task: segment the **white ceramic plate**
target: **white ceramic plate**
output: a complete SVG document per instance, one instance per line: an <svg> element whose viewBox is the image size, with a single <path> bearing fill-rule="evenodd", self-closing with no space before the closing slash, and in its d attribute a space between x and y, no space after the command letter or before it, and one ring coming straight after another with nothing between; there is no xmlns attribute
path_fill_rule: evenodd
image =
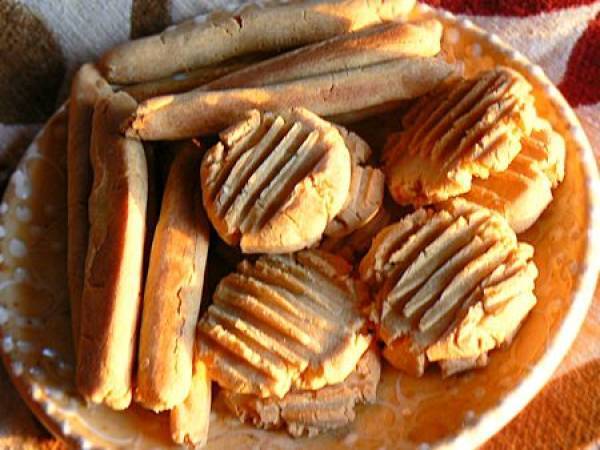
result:
<svg viewBox="0 0 600 450"><path fill-rule="evenodd" d="M463 66L466 76L501 63L512 66L525 75L534 87L537 109L565 136L568 152L565 181L555 192L555 200L534 227L521 237L536 246L535 260L540 271L536 286L538 303L509 348L492 352L489 367L444 380L434 370L418 380L404 376L389 368L384 369L376 404L358 408L358 418L349 427L311 439L291 439L285 433L261 431L240 423L226 412L218 399L213 406L208 448L447 448L464 449L478 446L502 427L526 405L548 380L576 336L591 301L599 267L598 175L591 148L574 113L540 68L532 64L497 38L477 28L469 20L457 20L452 14L436 12L425 6L418 6L414 17L437 16L445 25L443 47L446 58ZM73 384L73 359L68 301L66 290L66 175L65 170L66 114L61 108L48 123L28 150L11 180L0 208L0 328L3 360L15 385L34 413L52 432L72 445L87 448L164 448L172 446L168 433L168 417L151 413L134 407L124 412L115 412L100 406L88 407L77 398Z"/></svg>

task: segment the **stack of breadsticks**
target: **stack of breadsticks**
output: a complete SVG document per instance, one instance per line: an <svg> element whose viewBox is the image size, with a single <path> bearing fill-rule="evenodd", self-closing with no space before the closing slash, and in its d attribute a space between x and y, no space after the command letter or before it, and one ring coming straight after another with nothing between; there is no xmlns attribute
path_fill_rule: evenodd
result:
<svg viewBox="0 0 600 450"><path fill-rule="evenodd" d="M397 368L420 376L429 362L438 362L445 375L486 364L487 352L509 341L534 303L533 285L536 274L531 247L518 241L511 225L521 231L537 219L563 175L564 146L547 122L537 117L527 82L509 69L499 69L469 81L456 76L454 68L439 56L443 26L435 20L403 22L413 6L414 1L307 0L266 7L248 6L236 12L215 14L202 23L191 21L169 28L161 34L126 43L107 52L96 65L85 64L74 78L69 105L68 174L68 270L78 388L85 400L124 410L134 401L155 412L170 411L172 438L178 443L201 445L207 441L214 380L226 405L243 420L265 428L284 428L295 437L344 426L355 417L355 406L375 399L381 364L376 340L383 342L385 358ZM374 148L351 128L354 122L396 109L419 96L395 134L390 135L385 149ZM205 273L214 251L230 255L232 247L259 259L241 259L236 269L217 284L209 304L202 304ZM523 198L543 199L544 204L531 212ZM508 192L504 179L519 179ZM209 252L211 228L216 232ZM413 208L436 203L436 208Z"/></svg>

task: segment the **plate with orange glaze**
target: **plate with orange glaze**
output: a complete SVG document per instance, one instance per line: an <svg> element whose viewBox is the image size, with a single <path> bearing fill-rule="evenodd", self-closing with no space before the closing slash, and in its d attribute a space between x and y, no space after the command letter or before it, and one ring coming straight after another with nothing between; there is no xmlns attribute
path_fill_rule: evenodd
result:
<svg viewBox="0 0 600 450"><path fill-rule="evenodd" d="M78 83L85 87L53 115L28 149L11 178L0 206L0 354L14 385L35 415L52 433L72 447L146 449L190 447L300 449L461 449L478 447L516 416L547 382L572 344L590 306L600 266L600 187L592 149L572 109L541 69L495 36L450 13L406 1L376 2L367 7L353 0L338 0L317 6L307 1L252 5L239 10L217 12L168 29L162 36L122 45L108 52ZM71 195L80 188L89 244L77 271ZM220 48L193 47L216 30L223 35ZM72 145L83 138L86 158L73 158ZM88 185L75 185L89 171ZM75 172L74 164L87 164L87 170Z"/></svg>

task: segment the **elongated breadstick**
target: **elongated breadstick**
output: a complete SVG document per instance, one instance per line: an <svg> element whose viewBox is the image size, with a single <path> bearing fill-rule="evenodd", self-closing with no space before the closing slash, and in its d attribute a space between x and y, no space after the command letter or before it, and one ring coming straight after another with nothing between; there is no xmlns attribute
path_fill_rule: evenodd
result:
<svg viewBox="0 0 600 450"><path fill-rule="evenodd" d="M220 78L228 74L242 69L259 60L259 57L255 55L242 58L237 58L233 61L218 64L212 66L202 67L186 73L178 74L158 80L145 82L137 84L125 86L121 89L128 93L138 101L142 101L152 97L168 94L181 93L198 87Z"/></svg>
<svg viewBox="0 0 600 450"><path fill-rule="evenodd" d="M145 285L146 275L148 271L151 249L155 230L158 222L159 212L161 202L162 186L160 185L159 170L159 163L157 153L157 148L159 144L155 142L145 142L143 144L147 166L148 182L148 196L146 212L146 229L144 247L143 278L142 285Z"/></svg>
<svg viewBox="0 0 600 450"><path fill-rule="evenodd" d="M408 23L388 23L372 27L352 33L344 34L316 44L310 45L258 63L224 76L203 86L202 90L212 90L243 87L254 87L283 82L370 65L398 58L416 56L428 57L437 55L440 50L440 43L442 32L442 24L436 20L427 20L422 22Z"/></svg>
<svg viewBox="0 0 600 450"><path fill-rule="evenodd" d="M67 154L68 242L67 256L68 282L74 347L77 354L80 320L81 298L83 290L83 282L88 241L89 224L88 219L88 200L91 189L93 176L89 157L93 110L96 101L110 94L112 90L93 65L85 63L73 78L69 103Z"/></svg>
<svg viewBox="0 0 600 450"><path fill-rule="evenodd" d="M198 448L206 444L209 429L211 405L211 383L205 363L198 358L195 358L192 382L190 391L186 399L172 410L170 414L170 424L171 434L173 441L179 444L187 444Z"/></svg>
<svg viewBox="0 0 600 450"><path fill-rule="evenodd" d="M163 78L176 73L221 62L247 53L277 51L319 41L336 35L356 30L404 15L414 7L414 0L333 0L325 2L316 2L312 0L305 0L266 7L250 5L232 14L218 14L201 23L190 21L168 29L160 34L125 43L107 52L100 61L103 73L111 82L126 84Z"/></svg>
<svg viewBox="0 0 600 450"><path fill-rule="evenodd" d="M125 93L117 93L100 100L94 109L90 156L94 174L94 181L89 201L90 228L82 302L78 360L76 372L77 387L84 398L94 403L104 403L114 409L124 409L130 404L132 395L132 371L140 305L147 194L147 171L144 149L138 140L123 137L119 132L119 125L136 108L136 102Z"/></svg>
<svg viewBox="0 0 600 450"><path fill-rule="evenodd" d="M252 87L290 80L367 65L404 56L434 56L439 53L442 30L442 24L436 20L431 19L420 22L406 23L386 23L352 33L345 34L277 56L261 60L260 55L251 55L213 66L199 68L188 73L178 74L164 79L126 86L122 89L139 101L161 95L181 93L200 87L204 90L240 87Z"/></svg>
<svg viewBox="0 0 600 450"><path fill-rule="evenodd" d="M129 127L128 133L146 140L168 140L185 138L217 132L241 118L245 111L252 109L271 110L302 106L321 116L331 116L360 110L392 101L417 97L429 91L452 73L454 67L438 58L405 58L354 69L256 88L246 88L211 91L196 90L183 94L154 98L140 104Z"/></svg>
<svg viewBox="0 0 600 450"><path fill-rule="evenodd" d="M145 407L157 411L170 409L184 401L190 389L192 377L194 334L201 302L209 240L210 230L202 208L200 191L199 174L202 150L193 143L188 143L177 155L171 167L165 189L158 223L153 242L144 297L135 399Z"/></svg>

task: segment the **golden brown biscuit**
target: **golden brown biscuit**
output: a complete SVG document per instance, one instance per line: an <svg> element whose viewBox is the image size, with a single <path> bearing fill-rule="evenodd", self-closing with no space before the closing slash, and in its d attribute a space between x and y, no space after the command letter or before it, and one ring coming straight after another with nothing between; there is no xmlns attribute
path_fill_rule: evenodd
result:
<svg viewBox="0 0 600 450"><path fill-rule="evenodd" d="M325 235L339 238L348 235L368 222L377 214L383 202L385 183L383 172L379 169L365 164L371 155L371 150L368 144L354 132L350 132L342 127L338 128L350 152L352 163L350 189L345 203L342 209L328 225L325 231Z"/></svg>
<svg viewBox="0 0 600 450"><path fill-rule="evenodd" d="M565 141L562 136L554 130L549 122L538 117L530 138L525 140L521 153L534 161L549 179L554 190L563 180L565 175L566 151Z"/></svg>
<svg viewBox="0 0 600 450"><path fill-rule="evenodd" d="M346 119L356 119L369 113L377 113L383 105L417 97L430 91L453 72L454 67L438 57L430 58L412 57L392 60L364 67L359 67L260 87L227 89L208 91L197 89L185 93L152 98L142 103L130 121L124 125L128 134L147 140L170 140L190 138L218 132L241 118L246 111L256 108L264 111L298 107L304 107L322 116L333 116L347 114ZM360 116L347 113L361 112Z"/></svg>
<svg viewBox="0 0 600 450"><path fill-rule="evenodd" d="M375 239L370 250L361 263L360 268L361 277L377 290L377 301L374 315L378 322L378 334L386 345L384 356L396 367L417 376L422 374L428 362L439 362L444 375L485 363L487 352L509 341L537 300L533 292L537 269L532 260L533 249L530 245L518 242L514 233L504 218L486 209L462 200L457 200L439 212L421 209L384 229Z"/></svg>
<svg viewBox="0 0 600 450"><path fill-rule="evenodd" d="M352 33L339 35L324 41L297 49L252 65L224 76L209 83L202 87L203 90L227 89L245 87L255 87L295 80L375 64L397 58L414 57L431 57L440 53L440 42L443 29L440 22L433 19L418 22L406 23L389 22Z"/></svg>
<svg viewBox="0 0 600 450"><path fill-rule="evenodd" d="M232 246L239 243L244 253L283 253L305 248L319 241L327 225L340 211L348 195L350 183L350 155L342 137L334 126L306 110L300 108L277 113L264 113L254 110L247 113L246 119L222 132L218 143L208 151L202 163L201 176L204 204L209 217L221 237Z"/></svg>
<svg viewBox="0 0 600 450"><path fill-rule="evenodd" d="M170 415L170 426L171 436L174 442L180 444L185 444L189 446L202 447L207 441L209 428L212 396L211 387L211 381L208 375L207 368L203 361L195 358L191 386L187 397L183 402L172 409Z"/></svg>
<svg viewBox="0 0 600 450"><path fill-rule="evenodd" d="M81 298L83 290L83 282L88 241L89 222L88 217L88 200L92 185L93 177L89 154L94 106L97 100L105 97L112 93L110 86L100 75L94 66L90 64L84 64L75 75L72 83L69 104L69 120L67 150L67 161L68 235L67 258L69 294L74 346L77 353L80 322Z"/></svg>
<svg viewBox="0 0 600 450"><path fill-rule="evenodd" d="M135 392L135 401L156 412L170 409L183 402L188 395L192 380L192 362L195 330L200 308L209 243L209 226L202 207L200 190L197 183L202 151L192 141L181 145L170 170L163 196L159 219L154 236L144 295L138 359L137 385Z"/></svg>
<svg viewBox="0 0 600 450"><path fill-rule="evenodd" d="M324 432L342 427L353 421L355 417L355 405L374 402L376 397L376 391L380 376L381 365L377 351L369 349L363 355L358 362L356 367L348 377L340 383L327 386L315 391L299 390L291 391L280 399L271 397L264 399L251 395L243 394L236 394L226 390L220 392L229 408L244 422L248 422L259 428L274 429L285 428L290 435L297 437L307 434L309 437Z"/></svg>
<svg viewBox="0 0 600 450"><path fill-rule="evenodd" d="M469 191L473 178L488 178L492 173L504 171L521 149L521 139L530 134L536 117L529 83L519 74L511 69L502 67L480 74L472 79L456 79L420 100L410 109L404 119L405 131L390 139L384 150L386 181L392 197L400 204L422 205L442 201Z"/></svg>
<svg viewBox="0 0 600 450"><path fill-rule="evenodd" d="M90 228L82 302L79 350L76 373L77 386L83 397L94 403L103 403L114 409L123 409L129 406L132 395L132 375L142 284L142 272L148 187L146 162L143 146L139 141L123 137L119 131L119 124L136 107L136 102L126 93L116 93L98 101L94 111L90 154L94 175L94 180L89 202Z"/></svg>
<svg viewBox="0 0 600 450"><path fill-rule="evenodd" d="M403 16L413 8L415 0L376 0L372 1L356 0L331 0L327 2L317 2L305 0L264 7L253 4L246 5L234 13L216 12L204 22L188 21L167 29L159 34L128 42L110 50L102 56L99 63L104 75L113 83L123 84L160 79L176 73L221 62L237 56L259 52L278 51L324 40L331 37Z"/></svg>
<svg viewBox="0 0 600 450"><path fill-rule="evenodd" d="M490 174L488 179L474 179L471 190L462 196L468 200L498 212L506 218L515 232L520 233L532 226L552 200L552 189L558 185L564 177L565 147L563 138L551 128L547 121L540 121L540 126L533 131L531 136L523 138L521 142L522 149L505 171Z"/></svg>
<svg viewBox="0 0 600 450"><path fill-rule="evenodd" d="M371 245L373 238L385 227L390 224L392 220L392 216L385 207L381 207L375 216L371 218L368 222L348 235L337 238L326 236L321 243L319 248L340 256L350 261L357 262L367 252Z"/></svg>
<svg viewBox="0 0 600 450"><path fill-rule="evenodd" d="M220 283L213 296L213 303L199 323L198 345L199 357L207 362L210 377L224 388L236 393L266 397L275 396L281 398L291 389L314 390L343 381L353 370L372 339L365 331L366 321L362 313L367 292L364 285L350 276L352 267L342 258L320 251L310 250L286 255L268 255L260 257L254 264L245 261L240 264L236 273L226 276Z"/></svg>

